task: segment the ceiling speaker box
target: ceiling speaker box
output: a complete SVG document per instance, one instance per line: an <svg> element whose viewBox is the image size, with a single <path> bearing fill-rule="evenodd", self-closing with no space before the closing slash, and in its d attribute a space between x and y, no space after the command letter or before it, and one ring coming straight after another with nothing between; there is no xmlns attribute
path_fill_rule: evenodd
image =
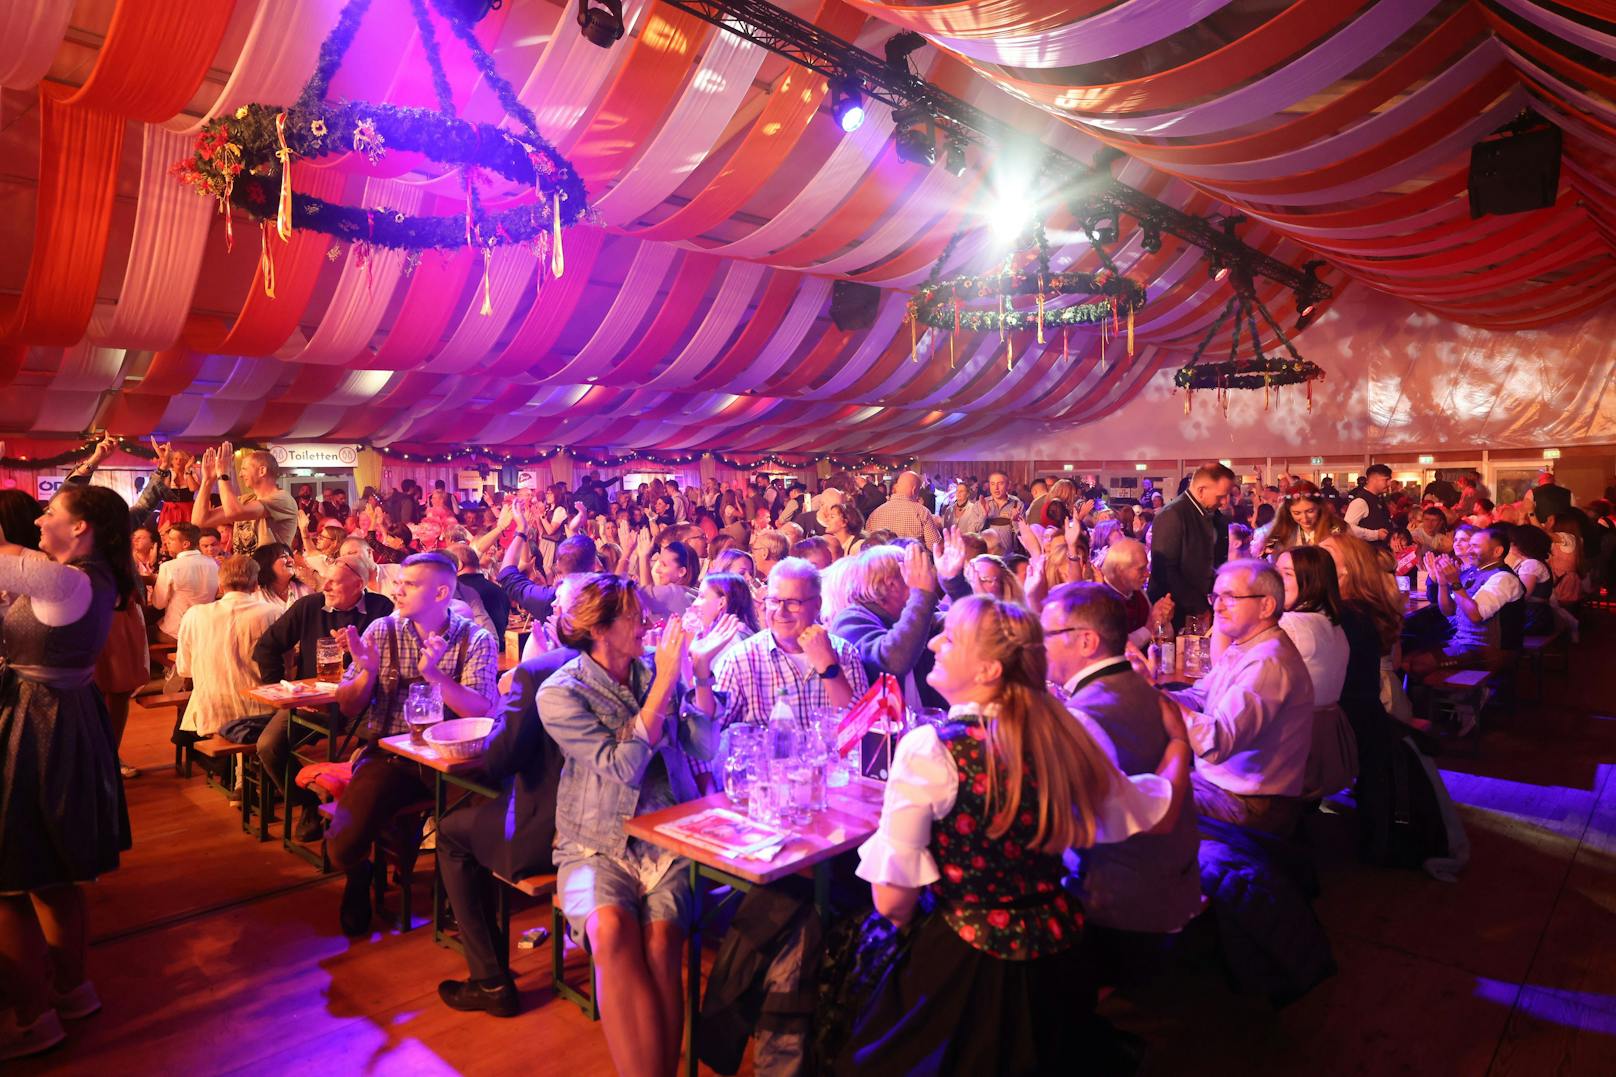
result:
<svg viewBox="0 0 1616 1077"><path fill-rule="evenodd" d="M1517 130L1482 141L1472 148L1468 179L1471 218L1518 213L1551 207L1556 200L1561 164L1561 130L1555 125L1545 124L1525 130Z"/></svg>
<svg viewBox="0 0 1616 1077"><path fill-rule="evenodd" d="M837 328L844 331L849 331L868 328L874 324L881 295L880 289L874 286L838 279L834 282L831 306L831 316Z"/></svg>

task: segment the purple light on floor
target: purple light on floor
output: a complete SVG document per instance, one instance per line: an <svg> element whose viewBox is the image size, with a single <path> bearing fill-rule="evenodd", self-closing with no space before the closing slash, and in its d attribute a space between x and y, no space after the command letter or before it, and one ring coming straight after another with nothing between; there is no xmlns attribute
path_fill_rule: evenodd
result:
<svg viewBox="0 0 1616 1077"><path fill-rule="evenodd" d="M1517 1009L1535 1019L1563 1026L1610 1036L1616 1035L1616 997L1606 994L1573 991L1532 985L1518 985L1494 979L1478 978L1475 996L1485 1001Z"/></svg>

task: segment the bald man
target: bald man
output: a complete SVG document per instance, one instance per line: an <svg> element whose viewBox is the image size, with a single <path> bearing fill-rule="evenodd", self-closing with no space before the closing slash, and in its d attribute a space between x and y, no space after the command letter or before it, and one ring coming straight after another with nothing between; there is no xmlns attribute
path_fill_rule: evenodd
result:
<svg viewBox="0 0 1616 1077"><path fill-rule="evenodd" d="M866 520L866 531L889 530L896 536L921 539L929 548L941 542L941 532L935 516L919 499L921 480L918 474L912 471L903 471L895 480L891 497L875 509Z"/></svg>
<svg viewBox="0 0 1616 1077"><path fill-rule="evenodd" d="M1164 620L1171 621L1173 614L1173 599L1165 595L1152 606L1144 590L1149 574L1149 552L1141 542L1128 538L1114 538L1109 545L1101 566L1102 580L1122 599L1126 613L1126 628L1129 642L1142 648L1151 638L1151 626Z"/></svg>

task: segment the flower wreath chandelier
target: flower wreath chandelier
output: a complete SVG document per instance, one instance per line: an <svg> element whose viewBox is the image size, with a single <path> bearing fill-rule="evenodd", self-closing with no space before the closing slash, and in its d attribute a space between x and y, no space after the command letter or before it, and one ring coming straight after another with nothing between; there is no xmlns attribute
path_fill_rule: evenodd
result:
<svg viewBox="0 0 1616 1077"><path fill-rule="evenodd" d="M468 246L481 251L486 276L493 249L506 245L530 245L535 256L557 276L563 273L562 229L588 214L586 190L574 167L537 131L536 120L475 36L473 26L490 5L453 0L431 0L438 14L469 51L474 63L516 127L512 130L458 118L426 0L409 0L431 74L438 110L359 101L328 102L327 91L351 44L372 0L348 0L321 49L312 75L291 107L253 103L207 122L197 137L195 153L172 168L177 179L216 199L226 222L226 247L232 246L231 206L259 220L263 243L261 258L266 294L274 295L270 232L286 242L295 228L318 231L355 244L362 255L377 247L403 250L410 270L425 250ZM342 205L293 191L293 162L353 151L376 163L391 150L411 151L458 169L466 203L464 214L429 216L408 214L383 206ZM494 213L483 205L477 184L486 172L533 191L533 198Z"/></svg>
<svg viewBox="0 0 1616 1077"><path fill-rule="evenodd" d="M1191 358L1174 376L1174 387L1186 391L1185 412L1189 413L1195 390L1213 390L1226 415L1228 406L1228 389L1264 390L1264 409L1268 408L1275 390L1285 386L1306 385L1308 411L1312 409L1312 383L1326 377L1323 368L1301 356L1287 335L1257 294L1251 274L1237 267L1233 273L1234 292L1217 319L1211 325ZM1199 362L1215 334L1232 318L1233 331L1227 360ZM1258 313L1275 334L1288 355L1265 355L1257 318ZM1250 358L1242 358L1239 353L1244 326L1252 344Z"/></svg>
<svg viewBox="0 0 1616 1077"><path fill-rule="evenodd" d="M941 278L941 272L965 231L956 232L934 266L929 280L919 288L909 303L913 358L918 358L918 335L920 326L949 332L951 368L954 364L954 335L959 332L997 332L1006 344L1006 365L1014 368L1010 333L1035 329L1037 344L1046 344L1046 327L1062 328L1063 359L1068 357L1065 330L1072 325L1093 324L1100 326L1102 368L1108 337L1121 331L1125 314L1128 355L1134 352L1134 313L1145 304L1145 286L1121 274L1100 244L1093 247L1105 267L1096 273L1051 271L1049 244L1042 221L1032 224L1030 249L1010 253L999 272ZM1010 305L1019 296L1035 296L1035 310L1016 310ZM1088 301L1059 305L1062 298L1091 295ZM995 299L995 307L971 309L969 304Z"/></svg>

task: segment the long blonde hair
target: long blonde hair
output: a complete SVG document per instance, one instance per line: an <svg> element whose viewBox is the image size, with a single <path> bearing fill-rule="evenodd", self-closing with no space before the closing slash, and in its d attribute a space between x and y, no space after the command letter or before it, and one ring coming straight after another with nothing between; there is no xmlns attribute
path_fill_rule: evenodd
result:
<svg viewBox="0 0 1616 1077"><path fill-rule="evenodd" d="M1047 853L1093 845L1098 808L1110 793L1114 771L1095 742L1047 688L1047 660L1040 621L1022 606L977 594L956 602L949 614L949 627L956 640L973 648L983 662L998 662L1002 670L997 697L987 708L986 801L990 815L988 835L997 838L1006 833L1022 809L1022 792L1029 776L1037 794L1035 847Z"/></svg>
<svg viewBox="0 0 1616 1077"><path fill-rule="evenodd" d="M1327 551L1335 562L1341 597L1348 602L1361 604L1373 618L1383 653L1389 653L1400 637L1403 627L1404 598L1398 588L1389 555L1347 532L1337 532L1321 540L1319 545Z"/></svg>

